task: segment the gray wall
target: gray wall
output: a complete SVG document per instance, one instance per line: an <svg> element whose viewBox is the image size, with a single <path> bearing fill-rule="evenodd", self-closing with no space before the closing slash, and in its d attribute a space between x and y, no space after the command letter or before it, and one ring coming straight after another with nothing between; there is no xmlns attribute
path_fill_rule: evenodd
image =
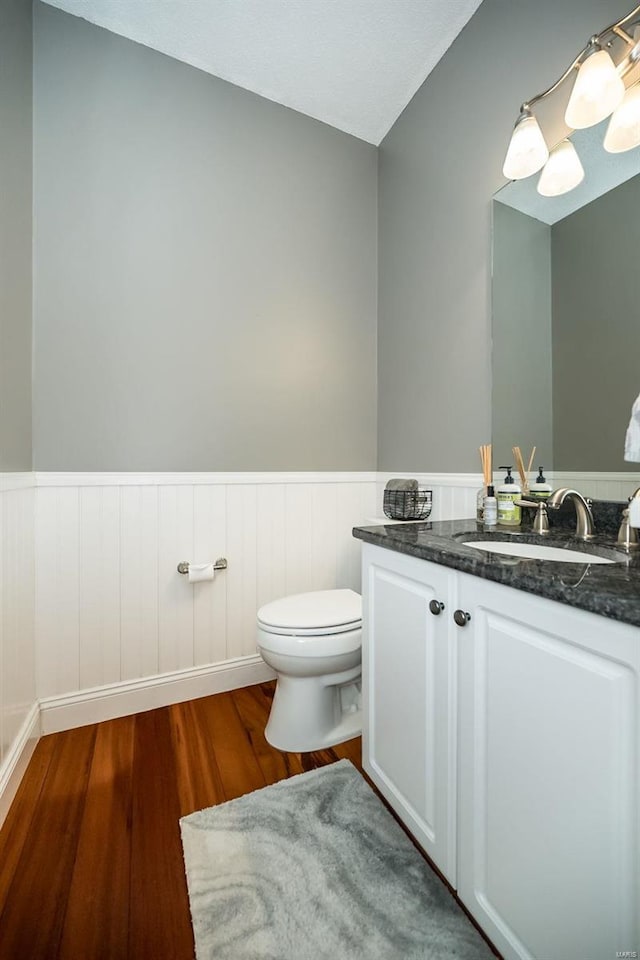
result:
<svg viewBox="0 0 640 960"><path fill-rule="evenodd" d="M479 470L478 445L491 437L490 199L503 182L501 171L504 155L520 103L555 81L590 35L629 11L628 0L544 0L533 3L510 0L485 0L401 116L381 145L379 167L379 302L378 461L381 469L460 471ZM562 128L554 116L549 135L555 139Z"/></svg>
<svg viewBox="0 0 640 960"><path fill-rule="evenodd" d="M637 471L637 465L623 461L624 437L632 405L640 390L640 276L638 258L640 247L640 177L634 177L552 227L553 291L554 439L556 468L567 471Z"/></svg>
<svg viewBox="0 0 640 960"><path fill-rule="evenodd" d="M35 204L34 315L35 362L34 459L38 470L275 470L374 469L376 461L376 149L343 133L44 5L35 4L34 147Z"/></svg>
<svg viewBox="0 0 640 960"><path fill-rule="evenodd" d="M31 273L32 251L32 43L31 0L1 0L0 5L0 471L27 471L31 469Z"/></svg>
<svg viewBox="0 0 640 960"><path fill-rule="evenodd" d="M512 446L520 445L526 461L532 448L536 446L535 464L543 464L549 471L553 466L552 353L552 319L551 227L501 203L493 202L493 270L492 294L493 310L492 341L492 439L495 465L512 463Z"/></svg>

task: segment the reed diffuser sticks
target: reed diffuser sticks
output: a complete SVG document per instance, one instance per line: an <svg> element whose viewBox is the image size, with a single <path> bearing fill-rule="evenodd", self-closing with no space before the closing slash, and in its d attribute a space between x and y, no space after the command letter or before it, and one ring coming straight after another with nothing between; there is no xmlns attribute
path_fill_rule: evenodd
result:
<svg viewBox="0 0 640 960"><path fill-rule="evenodd" d="M479 450L483 475L483 480L485 489L492 484L493 471L492 470L492 444L486 444L479 447Z"/></svg>
<svg viewBox="0 0 640 960"><path fill-rule="evenodd" d="M532 466L537 448L535 445L532 449L527 468L527 483L531 473Z"/></svg>
<svg viewBox="0 0 640 960"><path fill-rule="evenodd" d="M519 473L522 493L529 493L529 476L535 455L536 449L536 445L532 449L527 468L525 468L523 457L519 446L513 446L512 451L515 464Z"/></svg>

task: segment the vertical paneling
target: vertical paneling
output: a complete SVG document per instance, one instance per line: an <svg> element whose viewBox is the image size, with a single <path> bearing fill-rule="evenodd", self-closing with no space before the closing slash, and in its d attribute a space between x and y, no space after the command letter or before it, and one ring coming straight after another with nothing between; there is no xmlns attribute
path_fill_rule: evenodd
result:
<svg viewBox="0 0 640 960"><path fill-rule="evenodd" d="M302 484L287 484L285 491L285 521L284 525L286 594L295 594L308 590L311 577L309 546L311 535L311 500L310 485Z"/></svg>
<svg viewBox="0 0 640 960"><path fill-rule="evenodd" d="M256 654L256 637L255 616L257 608L257 490L255 484L239 484L227 486L227 557L229 566L225 574L227 581L227 658Z"/></svg>
<svg viewBox="0 0 640 960"><path fill-rule="evenodd" d="M35 699L34 599L34 492L32 487L22 486L0 492L0 763L6 758Z"/></svg>
<svg viewBox="0 0 640 960"><path fill-rule="evenodd" d="M80 655L79 670L80 688L86 688L120 681L120 493L118 487L85 487L79 491L80 529L79 607Z"/></svg>
<svg viewBox="0 0 640 960"><path fill-rule="evenodd" d="M225 573L217 573L213 582L189 585L193 606L194 628L194 665L221 662L227 658L226 633L227 580ZM193 555L185 555L182 559L193 558L194 562L208 562L227 555L226 510L226 487L222 485L194 487L193 538Z"/></svg>
<svg viewBox="0 0 640 960"><path fill-rule="evenodd" d="M37 692L39 697L56 695L79 688L80 679L79 668L79 489L66 487L39 490L36 499L36 608Z"/></svg>
<svg viewBox="0 0 640 960"><path fill-rule="evenodd" d="M310 479L268 476L224 477L208 482L180 475L165 479L87 476L77 479L69 473L47 485L47 474L37 478L37 633L39 696L49 696L254 654L256 650L255 615L261 605L285 594L337 587L360 589L360 543L351 536L352 528L382 514L382 482L316 475ZM434 517L472 515L476 485L474 478L423 475L417 478L434 489ZM229 567L212 581L192 584L175 570L179 561L207 562L226 555Z"/></svg>
<svg viewBox="0 0 640 960"><path fill-rule="evenodd" d="M346 484L313 484L309 492L309 505L311 520L311 534L309 542L309 575L310 590L333 589L337 584L337 557L339 545L337 523L337 502Z"/></svg>
<svg viewBox="0 0 640 960"><path fill-rule="evenodd" d="M257 488L257 608L286 594L286 545L284 536L286 511L286 488L284 484L264 484Z"/></svg>
<svg viewBox="0 0 640 960"><path fill-rule="evenodd" d="M121 546L120 581L121 613L121 635L120 652L122 680L158 674L159 666L158 633L158 488L149 486L127 486L120 489Z"/></svg>
<svg viewBox="0 0 640 960"><path fill-rule="evenodd" d="M445 485L431 484L430 487L432 491L432 511L429 520L436 521L450 518L452 507L449 487L448 489Z"/></svg>
<svg viewBox="0 0 640 960"><path fill-rule="evenodd" d="M168 486L158 488L158 526L159 530L158 583L159 632L158 659L159 672L169 672L194 665L194 625L193 600L195 585L190 584L186 577L177 573L177 564L179 560L192 558L195 563L194 546L194 506L192 486Z"/></svg>
<svg viewBox="0 0 640 960"><path fill-rule="evenodd" d="M352 537L351 532L353 527L361 524L376 511L373 497L368 490L369 485L355 483L351 484L341 484L337 491L335 532L336 574L337 585L360 591L360 543Z"/></svg>
<svg viewBox="0 0 640 960"><path fill-rule="evenodd" d="M0 602L0 760L4 757L34 698L34 669L38 696L44 697L255 654L255 613L261 605L285 594L344 586L360 590L360 543L351 537L352 527L382 516L382 492L387 476L364 481L316 477L294 481L289 477L221 477L212 483L180 476L163 479L86 477L77 480L71 473L47 486L47 475L39 475L37 488L6 489L0 485ZM433 520L474 516L479 476L424 474L415 477L434 492ZM624 499L638 486L640 475L557 474L553 486L568 485L608 499ZM192 585L175 571L179 560L208 561L226 555L230 567L213 581ZM34 536L35 542L35 668L34 663Z"/></svg>
<svg viewBox="0 0 640 960"><path fill-rule="evenodd" d="M463 487L452 488L453 498L452 510L453 510L451 519L460 518L473 518L476 514L476 491Z"/></svg>
<svg viewBox="0 0 640 960"><path fill-rule="evenodd" d="M611 474L603 473L581 473L577 472L565 473L558 471L553 471L549 478L554 488L563 487L569 487L579 490L583 495L597 499L616 501L624 501L633 494L640 484L640 468L637 473L615 473Z"/></svg>
<svg viewBox="0 0 640 960"><path fill-rule="evenodd" d="M8 748L8 740L5 734L5 708L6 696L4 679L6 670L7 651L5 647L4 624L4 616L0 612L0 766L3 762ZM6 533L4 521L6 497L1 486L0 489L0 611L4 611L5 599L5 589L4 584L5 570Z"/></svg>

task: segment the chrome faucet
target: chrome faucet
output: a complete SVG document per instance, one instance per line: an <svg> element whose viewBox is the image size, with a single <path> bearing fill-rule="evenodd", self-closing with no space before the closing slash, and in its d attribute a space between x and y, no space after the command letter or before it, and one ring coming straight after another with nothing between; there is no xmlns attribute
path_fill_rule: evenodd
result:
<svg viewBox="0 0 640 960"><path fill-rule="evenodd" d="M594 534L594 529L593 516L590 505L581 493L575 490L567 488L559 488L552 493L546 501L546 505L548 509L558 510L568 498L573 502L576 512L576 537L583 540L588 540L592 538Z"/></svg>

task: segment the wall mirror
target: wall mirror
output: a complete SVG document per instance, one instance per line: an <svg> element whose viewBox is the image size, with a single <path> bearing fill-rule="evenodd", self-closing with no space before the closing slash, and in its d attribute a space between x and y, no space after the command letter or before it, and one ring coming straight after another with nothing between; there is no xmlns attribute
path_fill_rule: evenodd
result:
<svg viewBox="0 0 640 960"><path fill-rule="evenodd" d="M559 197L545 198L536 193L537 177L507 183L493 198L492 329L492 423L494 464L511 463L511 446L519 444L524 454L537 445L535 463L557 472L639 472L639 465L623 461L624 439L633 401L640 392L640 148L613 156L602 149L606 121L571 136L587 174L581 186Z"/></svg>

